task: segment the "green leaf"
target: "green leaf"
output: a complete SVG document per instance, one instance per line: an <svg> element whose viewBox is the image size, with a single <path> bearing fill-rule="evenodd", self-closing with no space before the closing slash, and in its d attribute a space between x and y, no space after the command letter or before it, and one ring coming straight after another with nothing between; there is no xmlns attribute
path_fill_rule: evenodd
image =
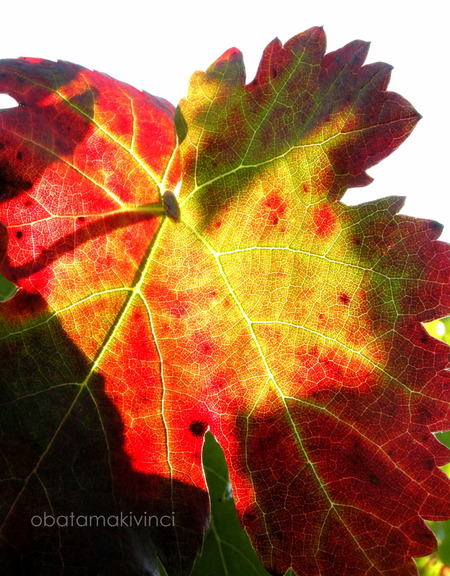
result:
<svg viewBox="0 0 450 576"><path fill-rule="evenodd" d="M0 275L0 302L6 301L13 297L17 291L17 286L16 286L1 274ZM8 240L8 232L6 227L0 221L0 272L7 254Z"/></svg>
<svg viewBox="0 0 450 576"><path fill-rule="evenodd" d="M18 288L14 284L0 274L0 302L6 301L13 297L16 293Z"/></svg>
<svg viewBox="0 0 450 576"><path fill-rule="evenodd" d="M197 558L191 576L268 576L254 550L246 533L242 528L239 522L233 497L227 468L223 452L211 433L206 433L203 451L203 459L208 487L211 500L211 517L210 526L205 536L204 546L201 556Z"/></svg>
<svg viewBox="0 0 450 576"><path fill-rule="evenodd" d="M450 576L450 520L439 522L428 522L436 536L438 544L438 550L430 555L416 560L416 563L422 576ZM450 318L448 317L425 324L425 327L432 336L450 344ZM450 447L450 432L445 432L436 434L438 440L448 447ZM443 471L450 476L450 463L442 467Z"/></svg>

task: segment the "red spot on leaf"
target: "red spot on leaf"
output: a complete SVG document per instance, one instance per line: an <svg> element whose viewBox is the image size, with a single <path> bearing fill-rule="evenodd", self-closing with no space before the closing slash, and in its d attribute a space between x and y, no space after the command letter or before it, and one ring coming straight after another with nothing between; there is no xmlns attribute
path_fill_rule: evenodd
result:
<svg viewBox="0 0 450 576"><path fill-rule="evenodd" d="M220 348L217 342L211 337L209 333L202 331L198 331L191 337L191 344L189 347L189 351L186 357L187 361L200 365L205 365L215 361L215 359L220 352Z"/></svg>
<svg viewBox="0 0 450 576"><path fill-rule="evenodd" d="M214 348L214 346L211 340L205 338L205 339L201 341L197 344L197 348L196 348L199 355L204 356L208 356L208 357L212 355Z"/></svg>
<svg viewBox="0 0 450 576"><path fill-rule="evenodd" d="M228 383L228 379L226 373L227 372L220 372L217 374L213 375L210 379L208 383L210 390L220 392L220 390L226 387Z"/></svg>
<svg viewBox="0 0 450 576"><path fill-rule="evenodd" d="M268 224L272 226L276 226L279 222L280 219L284 217L287 207L287 203L281 195L278 190L272 190L272 192L264 199L263 204L263 215Z"/></svg>
<svg viewBox="0 0 450 576"><path fill-rule="evenodd" d="M322 239L328 238L332 234L335 229L336 225L336 216L330 206L325 204L319 207L315 208L313 212L314 230L317 236Z"/></svg>
<svg viewBox="0 0 450 576"><path fill-rule="evenodd" d="M349 389L362 391L370 387L372 381L370 377L372 369L361 360L331 347L323 347L319 349L315 346L309 347L299 347L296 356L298 360L292 379L293 385L297 384L297 389L291 393L312 395L314 397L322 393L327 393L332 390L340 389L343 385Z"/></svg>
<svg viewBox="0 0 450 576"><path fill-rule="evenodd" d="M348 305L350 301L350 297L348 295L344 293L340 293L338 297L339 302L340 302L343 304Z"/></svg>
<svg viewBox="0 0 450 576"><path fill-rule="evenodd" d="M175 305L172 306L170 310L171 315L177 318L179 318L185 315L186 315L188 309L186 305L178 301L176 301Z"/></svg>

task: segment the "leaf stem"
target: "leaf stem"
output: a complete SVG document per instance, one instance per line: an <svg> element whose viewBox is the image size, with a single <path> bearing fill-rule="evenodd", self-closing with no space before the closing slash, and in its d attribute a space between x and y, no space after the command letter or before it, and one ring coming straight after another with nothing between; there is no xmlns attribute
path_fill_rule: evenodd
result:
<svg viewBox="0 0 450 576"><path fill-rule="evenodd" d="M133 205L127 205L124 210L135 212L142 212L149 213L157 215L165 215L165 209L163 203L151 203L137 206Z"/></svg>

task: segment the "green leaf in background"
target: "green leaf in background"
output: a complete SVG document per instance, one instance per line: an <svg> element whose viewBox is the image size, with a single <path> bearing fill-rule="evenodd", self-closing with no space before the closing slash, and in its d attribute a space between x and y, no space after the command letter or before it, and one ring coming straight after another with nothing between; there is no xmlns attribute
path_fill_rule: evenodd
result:
<svg viewBox="0 0 450 576"><path fill-rule="evenodd" d="M419 572L423 576L450 576L450 521L444 522L430 522L428 523L435 533L439 546L436 552L428 556L416 560ZM424 324L430 335L443 341L450 345L450 317ZM450 432L444 432L436 435L440 442L450 447ZM441 468L450 476L450 463Z"/></svg>
<svg viewBox="0 0 450 576"><path fill-rule="evenodd" d="M13 297L17 291L17 287L11 282L7 279L0 273L0 302L3 302ZM0 221L0 271L1 269L7 253L8 239L8 232L6 227Z"/></svg>
<svg viewBox="0 0 450 576"><path fill-rule="evenodd" d="M450 576L450 568L446 566L441 562L437 556L433 554L434 555L417 560L417 566L418 564L420 574L424 576Z"/></svg>
<svg viewBox="0 0 450 576"><path fill-rule="evenodd" d="M11 282L5 278L0 274L0 302L6 301L13 297L17 291L17 287Z"/></svg>
<svg viewBox="0 0 450 576"><path fill-rule="evenodd" d="M205 438L205 442L203 450L203 460L211 501L211 516L210 527L206 535L202 554L196 561L191 576L268 576L268 572L263 568L252 546L246 533L241 527L238 519L229 479L228 471L222 449L209 432Z"/></svg>

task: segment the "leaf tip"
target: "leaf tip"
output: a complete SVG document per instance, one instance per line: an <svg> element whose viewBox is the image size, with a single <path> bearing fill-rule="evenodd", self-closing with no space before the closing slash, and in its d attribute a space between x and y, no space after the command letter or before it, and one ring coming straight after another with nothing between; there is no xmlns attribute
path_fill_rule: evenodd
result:
<svg viewBox="0 0 450 576"><path fill-rule="evenodd" d="M404 207L407 197L405 196L393 196L392 199L393 200L390 206L390 211L392 214L396 214Z"/></svg>
<svg viewBox="0 0 450 576"><path fill-rule="evenodd" d="M243 67L243 57L242 53L238 48L232 47L227 50L218 58L215 61L207 70L208 73L213 72L221 71L222 69L227 68L231 65Z"/></svg>
<svg viewBox="0 0 450 576"><path fill-rule="evenodd" d="M434 220L430 220L429 222L430 228L433 233L433 238L435 238L435 239L439 238L442 233L444 229L444 225L443 224L439 222Z"/></svg>

